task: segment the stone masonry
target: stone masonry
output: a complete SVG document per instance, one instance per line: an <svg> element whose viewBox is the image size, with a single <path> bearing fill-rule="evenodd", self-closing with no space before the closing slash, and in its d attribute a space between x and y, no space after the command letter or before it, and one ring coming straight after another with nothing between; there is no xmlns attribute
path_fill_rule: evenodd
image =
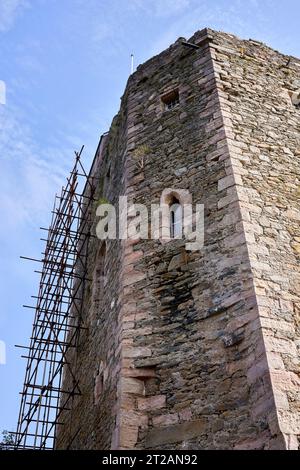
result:
<svg viewBox="0 0 300 470"><path fill-rule="evenodd" d="M231 35L206 29L195 34L188 42L199 45L197 49L182 44L182 37L165 51L140 66L129 78L118 115L114 118L109 133L101 138L92 170L100 179L97 198L116 204L119 195L125 195L135 203L158 203L165 188L189 190L194 204L203 203L205 210L205 244L200 251L186 251L185 240L173 240L166 244L158 240L93 240L89 255L90 281L84 292L84 329L78 349L69 356L74 365L83 395L74 397L69 410L62 414L55 447L64 449L298 449L300 433L300 385L299 354L300 302L300 111L299 107L300 61L277 52L254 40L241 40ZM177 91L180 103L166 111L162 98ZM71 380L65 372L63 387L71 387ZM91 231L95 234L96 213Z"/></svg>

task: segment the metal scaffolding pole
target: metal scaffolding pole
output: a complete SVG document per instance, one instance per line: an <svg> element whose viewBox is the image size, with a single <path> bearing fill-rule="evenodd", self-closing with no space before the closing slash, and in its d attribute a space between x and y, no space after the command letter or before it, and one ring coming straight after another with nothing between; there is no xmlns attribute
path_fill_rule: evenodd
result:
<svg viewBox="0 0 300 470"><path fill-rule="evenodd" d="M68 361L68 354L71 348L77 348L82 325L82 315L84 287L87 280L87 258L89 242L91 237L92 213L93 204L95 200L96 178L87 174L81 162L83 146L79 152L75 152L75 162L66 185L55 199L50 226L42 259L26 258L41 263L40 280L38 295L32 297L36 299L36 307L24 306L35 309L32 333L29 346L25 347L27 362L21 400L17 430L15 434L15 449L53 449L55 445L56 427L63 424L62 419L63 411L70 410L70 399L81 393L74 365ZM63 389L62 378L63 368L72 380L68 387Z"/></svg>

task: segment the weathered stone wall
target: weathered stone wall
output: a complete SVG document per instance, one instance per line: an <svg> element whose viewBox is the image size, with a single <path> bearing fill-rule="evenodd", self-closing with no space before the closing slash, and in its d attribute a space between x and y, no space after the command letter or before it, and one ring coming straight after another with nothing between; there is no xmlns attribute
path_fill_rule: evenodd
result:
<svg viewBox="0 0 300 470"><path fill-rule="evenodd" d="M189 190L194 204L203 202L205 209L205 243L202 251L186 252L184 239L162 244L160 240L108 241L105 265L106 284L95 319L92 314L91 289L86 291L85 323L89 327L81 338L80 347L70 360L75 361L83 395L74 399L72 411L64 413L66 423L58 432L58 448L82 448L157 449L248 449L295 448L298 431L295 415L297 386L296 357L295 353L299 286L298 246L299 186L299 111L292 105L287 90L296 91L299 72L294 62L286 67L285 57L255 42L241 41L229 35L203 30L190 39L199 44L199 49L189 49L179 42L141 66L129 79L118 116L105 140L97 171L100 176L99 195L114 203L118 195L126 195L136 203L158 203L165 188ZM166 111L160 97L175 89L179 90L179 105ZM100 366L104 379L99 396L94 403L95 377ZM95 240L90 251L90 271L92 275L100 242ZM108 164L112 166L107 179Z"/></svg>
<svg viewBox="0 0 300 470"><path fill-rule="evenodd" d="M133 163L132 168L133 183L129 182L136 202L158 202L164 188L188 189L193 196L193 203L200 202L205 204L205 245L202 252L185 253L183 241L164 245L155 241L144 241L135 245L136 258L132 262L135 271L143 274L143 279L132 278L127 290L131 298L133 291L137 301L131 308L131 317L137 310L137 304L144 310L128 324L127 335L133 342L135 360L130 362L136 368L152 368L156 377L144 378L144 396L133 388L129 389L128 412L135 411L137 424L144 417L143 426L132 429L132 442L120 442L121 447L134 446L139 448L233 448L283 446L275 424L270 430L270 411L275 409L269 376L264 377L264 385L251 378L256 363L266 359L262 334L260 329L249 255L247 250L241 211L235 188L236 181L229 153L223 115L220 110L221 97L216 87L216 72L213 65L210 47L206 41L197 51L186 50L180 43L142 66L129 83L134 105L129 150L145 145L149 152L145 159L143 171ZM178 86L180 97L180 107L163 113L159 96ZM257 403L265 404L266 399L269 406L258 409ZM191 40L201 41L201 34Z"/></svg>
<svg viewBox="0 0 300 470"><path fill-rule="evenodd" d="M95 230L97 221L96 212L99 203L110 202L117 205L119 195L123 195L125 191L124 162L126 143L124 136L126 132L127 120L126 113L121 111L115 118L112 124L109 135L104 136L98 148L93 169L91 173L96 179L97 187L92 217L93 223L91 227L84 226L83 231L90 231L93 236L90 240L88 254L88 271L86 277L91 280L86 283L84 291L84 306L79 344L78 348L69 352L69 359L81 392L81 396L75 396L67 405L72 410L63 412L59 420L63 425L59 426L57 434L56 449L106 449L110 448L116 420L118 371L120 367L120 345L117 333L119 325L120 302L121 296L120 273L122 264L123 252L120 241L116 240L107 240L106 245L106 253L103 270L104 277L101 282L101 292L97 292L97 267L102 244L95 236ZM72 390L72 379L66 366L62 386L62 390ZM88 185L86 191L90 191Z"/></svg>
<svg viewBox="0 0 300 470"><path fill-rule="evenodd" d="M257 362L253 371L253 381L263 375L266 369L270 370L280 428L284 435L287 447L295 449L299 446L297 438L300 434L299 329L300 272L299 261L300 212L299 189L300 167L300 110L293 104L291 97L300 87L300 61L283 55L256 41L242 41L229 35L213 33L212 49L222 102L223 114L227 117L226 128L229 132L228 140L235 167L233 172L239 176L238 187L249 251L261 326L263 333L268 362L262 361Z"/></svg>

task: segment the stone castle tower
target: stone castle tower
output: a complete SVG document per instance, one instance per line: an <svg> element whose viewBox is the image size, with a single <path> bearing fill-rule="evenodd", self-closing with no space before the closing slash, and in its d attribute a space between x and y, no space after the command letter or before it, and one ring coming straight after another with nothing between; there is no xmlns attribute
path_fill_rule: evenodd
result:
<svg viewBox="0 0 300 470"><path fill-rule="evenodd" d="M136 203L158 203L164 190L171 187L180 204L180 189L190 192L194 203L204 204L205 236L204 247L197 251L186 251L184 239L163 243L159 240L94 240L90 252L89 272L92 280L85 291L84 329L77 350L70 354L83 394L74 398L69 410L64 412L57 433L56 448L94 449L298 449L300 435L299 396L300 269L299 265L300 249L300 111L299 107L300 61L276 52L260 42L241 40L231 35L205 29L195 34L187 43L182 39L138 68L129 78L118 115L114 118L110 131L101 138L91 172L100 177L98 197L117 205L118 197L125 195ZM71 379L65 372L64 387Z"/></svg>

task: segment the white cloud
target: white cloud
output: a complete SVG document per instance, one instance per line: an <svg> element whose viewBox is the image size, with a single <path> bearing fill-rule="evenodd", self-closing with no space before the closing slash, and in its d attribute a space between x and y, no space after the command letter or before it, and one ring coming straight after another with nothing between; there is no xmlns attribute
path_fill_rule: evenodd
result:
<svg viewBox="0 0 300 470"><path fill-rule="evenodd" d="M207 0L190 0L188 8L184 8L180 15L176 20L171 22L162 35L157 39L149 53L149 57L160 52L166 48L179 37L182 36L189 38L193 33L206 27L223 31L235 34L243 38L248 38L253 35L258 39L264 40L267 20L262 13L260 4L255 0L250 0L248 3L240 0L229 0L225 6L216 5L215 3Z"/></svg>
<svg viewBox="0 0 300 470"><path fill-rule="evenodd" d="M185 10L192 4L192 0L147 0L147 3L143 0L134 0L129 2L127 7L129 11L133 11L140 12L141 10L148 14L158 18L168 17L176 15Z"/></svg>
<svg viewBox="0 0 300 470"><path fill-rule="evenodd" d="M25 222L37 223L49 214L49 208L55 192L60 186L68 172L71 164L74 147L80 148L81 144L80 139L84 137L87 142L92 141L90 132L100 127L109 127L109 123L100 123L101 112L96 108L93 119L88 121L88 130L78 124L74 130L73 122L69 129L66 122L62 122L63 135L53 131L52 145L38 146L32 135L28 122L28 116L23 116L19 109L7 106L0 108L0 155L2 169L0 176L0 209L2 213L2 220L7 220L11 227L18 227ZM96 45L101 48L101 55L105 54L106 48L102 47L103 41L109 40L108 54L112 55L112 49L122 53L126 37L124 23L131 18L138 19L143 11L148 20L155 21L155 17L165 18L176 13L177 17L167 21L162 33L147 51L147 58L169 46L179 36L189 37L197 30L206 26L229 31L244 36L250 30L247 18L255 19L259 18L261 26L260 7L256 0L250 0L247 5L240 0L229 0L225 7L219 7L207 0L136 0L128 1L112 0L104 12L99 7L99 0L89 0L89 9L86 8L86 0L76 0L76 14L70 11L71 20L69 27L78 34L86 34L94 52ZM0 31L6 30L11 26L18 10L29 4L27 0L0 0ZM26 49L39 51L41 45L37 43L29 47L23 44L16 57L24 55L21 61L22 69L39 70L40 63L25 55ZM74 22L79 19L84 23L82 28L74 28ZM91 157L94 149L87 149ZM98 61L98 54L94 54L96 60ZM241 14L247 9L247 14ZM232 24L236 30L232 31Z"/></svg>
<svg viewBox="0 0 300 470"><path fill-rule="evenodd" d="M64 180L64 171L67 167L67 154L60 150L50 149L42 150L36 146L32 138L30 128L22 122L22 113L18 109L7 106L0 108L0 159L1 163L0 186L0 201L1 225L5 224L6 229L12 236L26 224L36 226L49 220L49 213L55 193L60 187Z"/></svg>
<svg viewBox="0 0 300 470"><path fill-rule="evenodd" d="M62 120L60 129L53 129L50 141L38 143L34 137L34 124L30 122L29 116L21 109L10 102L8 106L0 106L0 226L6 228L0 232L0 237L15 237L19 240L23 230L25 234L28 227L48 226L55 195L65 183L75 159L74 150L80 150L83 142L87 142L83 156L83 164L88 172L91 159L95 153L96 144L90 145L95 138L93 130L98 129L99 115L92 116L88 123L75 124Z"/></svg>
<svg viewBox="0 0 300 470"><path fill-rule="evenodd" d="M189 7L191 3L191 0L166 0L162 1L155 1L154 4L154 11L157 16L161 17L165 16L169 16L178 14Z"/></svg>
<svg viewBox="0 0 300 470"><path fill-rule="evenodd" d="M87 9L87 4L86 0L75 0L76 6L70 14L72 20L68 27L72 24L70 35L74 34L74 30L77 36L81 35L87 47L87 52L98 64L99 56L111 59L112 56L122 56L125 50L131 49L134 45L130 38L132 30L138 31L141 26L141 22L148 26L154 22L169 20L170 24L174 21L174 17L187 12L195 0L110 0L110 2L103 2L102 8L99 8L99 0L89 0Z"/></svg>
<svg viewBox="0 0 300 470"><path fill-rule="evenodd" d="M106 56L110 59L114 56L121 57L135 46L134 42L131 38L136 30L140 41L147 40L148 30L151 25L155 28L160 25L157 29L161 32L152 43L143 59L144 60L160 52L181 36L189 37L196 31L207 27L232 33L245 38L254 37L258 39L266 40L268 18L263 15L264 7L256 0L250 0L246 2L242 0L228 0L224 2L205 0L113 0L99 8L99 0L89 0L89 8L86 8L86 0L76 0L76 8L73 12L73 20L77 22L80 17L80 23L84 26L73 26L73 31L84 36L83 40L87 45L87 50L91 57L98 63L98 58ZM145 24L146 34L144 39L140 26L141 21ZM265 0L264 5L269 4L270 0Z"/></svg>
<svg viewBox="0 0 300 470"><path fill-rule="evenodd" d="M29 0L0 0L0 32L5 32L11 29L14 23L16 18L24 8L29 6Z"/></svg>

